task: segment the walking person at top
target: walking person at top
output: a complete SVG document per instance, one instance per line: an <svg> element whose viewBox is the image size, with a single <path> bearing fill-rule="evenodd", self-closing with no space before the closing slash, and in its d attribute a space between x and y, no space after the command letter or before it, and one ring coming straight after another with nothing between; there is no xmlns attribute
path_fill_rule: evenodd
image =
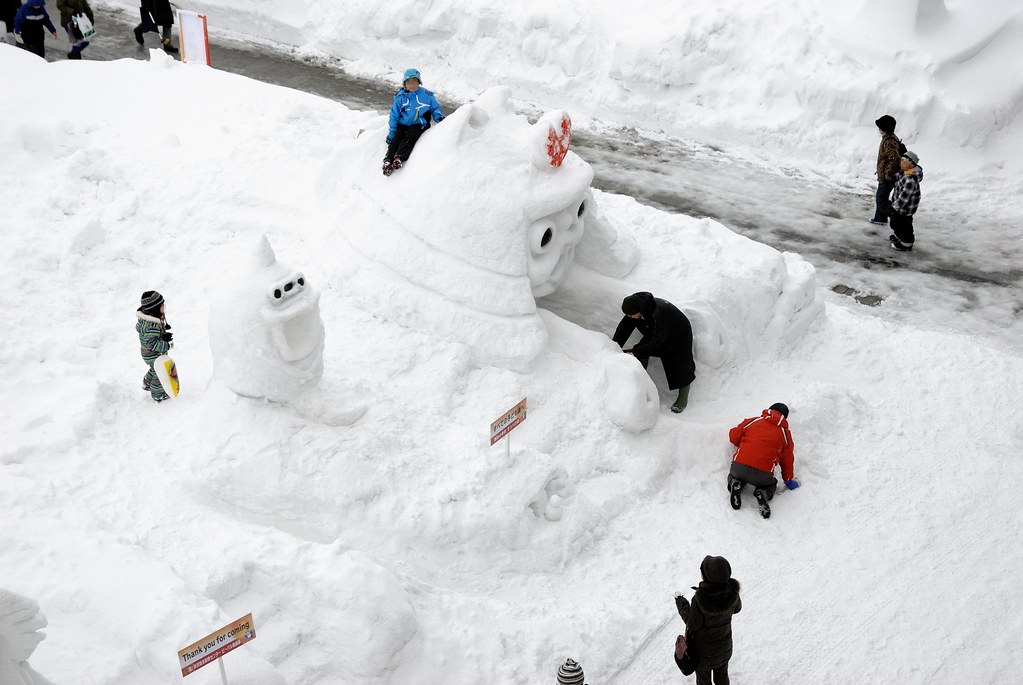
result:
<svg viewBox="0 0 1023 685"><path fill-rule="evenodd" d="M401 168L411 155L413 149L420 136L430 127L432 121L439 124L444 118L444 114L433 93L422 86L421 74L417 69L409 68L403 73L403 86L395 94L389 115L389 130L386 140L388 147L383 162L383 175L390 176L392 172Z"/></svg>
<svg viewBox="0 0 1023 685"><path fill-rule="evenodd" d="M887 224L889 209L891 205L889 197L897 179L900 169L900 156L905 149L895 134L896 121L894 117L885 114L875 121L881 136L876 165L876 175L878 183L875 200L876 206L874 215L870 223L878 225Z"/></svg>

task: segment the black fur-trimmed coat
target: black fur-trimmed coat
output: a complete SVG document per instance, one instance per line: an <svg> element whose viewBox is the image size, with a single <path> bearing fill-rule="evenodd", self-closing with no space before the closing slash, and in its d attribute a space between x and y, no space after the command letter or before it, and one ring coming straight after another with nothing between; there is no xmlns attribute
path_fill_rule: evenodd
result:
<svg viewBox="0 0 1023 685"><path fill-rule="evenodd" d="M733 646L731 622L732 616L741 610L740 583L734 579L730 579L724 584L701 582L694 595L691 603L683 597L677 598L676 603L679 614L686 623L687 642L698 671L709 670L726 664L731 659Z"/></svg>

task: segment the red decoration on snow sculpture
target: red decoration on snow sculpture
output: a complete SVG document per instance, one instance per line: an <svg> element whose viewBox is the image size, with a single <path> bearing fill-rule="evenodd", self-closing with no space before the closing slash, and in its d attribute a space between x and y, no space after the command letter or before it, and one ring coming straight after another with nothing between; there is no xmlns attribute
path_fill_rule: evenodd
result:
<svg viewBox="0 0 1023 685"><path fill-rule="evenodd" d="M550 126L546 146L547 155L550 161L550 165L554 167L560 167L568 153L571 141L571 119L566 113L562 117L560 124L561 133L559 135L554 126Z"/></svg>

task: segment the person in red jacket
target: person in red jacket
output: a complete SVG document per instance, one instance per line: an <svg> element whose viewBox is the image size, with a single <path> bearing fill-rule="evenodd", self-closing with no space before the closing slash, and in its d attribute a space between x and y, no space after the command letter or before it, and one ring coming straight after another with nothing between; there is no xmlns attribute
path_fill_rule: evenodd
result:
<svg viewBox="0 0 1023 685"><path fill-rule="evenodd" d="M729 440L737 448L728 474L728 487L732 509L738 510L741 506L741 492L747 484L752 485L763 518L769 518L771 513L769 502L773 498L778 484L773 470L780 462L783 482L789 490L799 487L800 483L794 476L794 445L787 421L788 407L782 403L774 403L759 416L746 419L729 431Z"/></svg>

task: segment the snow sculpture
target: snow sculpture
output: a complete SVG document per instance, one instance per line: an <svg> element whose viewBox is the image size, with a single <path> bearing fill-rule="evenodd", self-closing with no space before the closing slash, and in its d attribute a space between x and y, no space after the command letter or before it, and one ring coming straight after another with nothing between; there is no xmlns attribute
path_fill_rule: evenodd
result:
<svg viewBox="0 0 1023 685"><path fill-rule="evenodd" d="M0 589L0 683L7 685L52 685L49 680L45 679L32 669L28 661L37 646L45 638L45 634L38 632L48 624L35 601L4 589Z"/></svg>
<svg viewBox="0 0 1023 685"><path fill-rule="evenodd" d="M524 370L547 343L547 333L537 314L536 299L560 288L580 249L580 263L606 275L619 277L629 272L637 260L635 245L596 215L590 187L592 168L570 150L571 123L566 112L552 112L533 125L511 109L509 88L500 87L484 92L476 102L463 106L425 133L402 170L390 177L365 172L378 167L384 130L371 130L356 143L349 181L355 190L351 198L342 198L344 220L337 226L347 242L341 276L356 289L362 280L371 294L410 325L470 345L478 361ZM361 279L355 275L366 268L378 270L374 277ZM337 177L324 178L323 186L337 188Z"/></svg>
<svg viewBox="0 0 1023 685"><path fill-rule="evenodd" d="M263 235L249 262L236 272L227 274L222 283L210 293L209 339L215 367L214 374L224 385L240 395L283 402L296 398L300 392L320 379L323 369L324 325L320 316L318 292L307 284L304 275L279 262L267 239Z"/></svg>

